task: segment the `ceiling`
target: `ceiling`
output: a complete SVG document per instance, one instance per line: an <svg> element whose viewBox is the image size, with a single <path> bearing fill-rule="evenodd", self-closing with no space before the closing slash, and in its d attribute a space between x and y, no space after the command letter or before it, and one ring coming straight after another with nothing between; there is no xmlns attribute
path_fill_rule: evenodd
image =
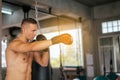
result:
<svg viewBox="0 0 120 80"><path fill-rule="evenodd" d="M93 7L106 4L118 1L120 0L73 0L81 4L85 5L89 7ZM14 9L12 10L16 10L19 9L23 4L24 6L24 2L26 5L25 1L27 0L21 0L23 1L19 0L2 0L3 4L3 7L8 7ZM30 0L29 3L26 4L30 5L33 3L31 1L33 0ZM10 3L10 4L9 5L9 3ZM11 5L12 4L14 5Z"/></svg>
<svg viewBox="0 0 120 80"><path fill-rule="evenodd" d="M118 1L120 0L73 0L84 5L91 7L93 7L106 4ZM1 0L4 2L8 2L17 4L17 6L22 6L20 5L24 4L19 2L26 2L23 0L24 1L18 0ZM29 4L31 3L26 3ZM30 2L31 2L31 1L30 0ZM3 5L4 5L4 4L3 3Z"/></svg>
<svg viewBox="0 0 120 80"><path fill-rule="evenodd" d="M28 5L32 6L34 10L35 8L35 4L34 6L32 1L34 0L2 0L3 3L1 4L3 4L2 7L7 8L7 7L12 10L15 11L22 8L23 6L27 4ZM85 5L89 7L93 7L102 5L114 2L118 1L120 0L73 0L76 1L78 3ZM46 8L46 5L45 8L43 9L47 8L46 9L48 12L45 13L48 13L49 11L49 9L51 7L47 6ZM43 7L41 4L38 4L41 6L39 7L40 13L42 9L40 7ZM45 17L47 14L46 14L42 15L44 14L41 15ZM29 3L27 2L26 4L26 1L29 1ZM44 9L43 11L44 13ZM48 8L48 10L47 9Z"/></svg>
<svg viewBox="0 0 120 80"><path fill-rule="evenodd" d="M35 14L35 5L32 1L32 0L29 1L29 3L24 2L24 0L20 1L21 0L2 0L2 8L9 9L13 11L13 12L24 8L26 9L26 7L30 7L30 10L32 10L32 13ZM38 19L40 20L41 20L53 17L53 15L50 15L49 12L49 6L48 6L41 4L38 3L39 7L38 5L39 8L37 9L38 11L37 16L38 14ZM34 16L35 18L35 15ZM40 16L40 19L39 18Z"/></svg>
<svg viewBox="0 0 120 80"><path fill-rule="evenodd" d="M73 0L75 1L82 4L87 5L85 6L93 7L106 4L118 1L120 0Z"/></svg>
<svg viewBox="0 0 120 80"><path fill-rule="evenodd" d="M33 9L35 8L32 8L36 6L33 5L33 1L31 0L28 2L30 3L26 3L24 0L20 1L22 0L2 0L3 4L2 2L2 7L6 8L9 7L9 9L16 10L23 8L24 6L26 6L24 7L29 6ZM40 7L44 7L40 4L37 4L42 6ZM47 7L46 6L46 8L47 8Z"/></svg>

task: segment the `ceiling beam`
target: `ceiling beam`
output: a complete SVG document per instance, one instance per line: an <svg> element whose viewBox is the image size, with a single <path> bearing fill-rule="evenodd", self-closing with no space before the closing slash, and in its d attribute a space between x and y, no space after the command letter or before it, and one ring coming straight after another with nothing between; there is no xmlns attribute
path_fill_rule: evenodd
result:
<svg viewBox="0 0 120 80"><path fill-rule="evenodd" d="M1 1L4 3L5 3L19 7L22 9L24 6L29 6L30 8L30 10L35 10L35 6L36 6L35 4L33 5L32 6L24 3L19 3L19 4L8 1L4 0ZM53 16L57 16L58 15L54 14L51 13L52 7L46 7L46 9L42 8L44 7L40 8L40 6L37 6L38 9L38 12L45 13L43 14L48 14ZM39 4L38 3L38 5L39 5ZM48 8L48 9L47 10L47 8Z"/></svg>

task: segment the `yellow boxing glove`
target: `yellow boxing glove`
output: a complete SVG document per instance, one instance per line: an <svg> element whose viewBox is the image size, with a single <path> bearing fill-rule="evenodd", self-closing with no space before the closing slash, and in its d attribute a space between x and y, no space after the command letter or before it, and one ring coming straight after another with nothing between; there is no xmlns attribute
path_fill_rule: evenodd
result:
<svg viewBox="0 0 120 80"><path fill-rule="evenodd" d="M54 44L63 43L67 45L69 45L73 43L73 40L71 35L67 33L66 33L64 34L63 34L56 36L51 39L53 45Z"/></svg>

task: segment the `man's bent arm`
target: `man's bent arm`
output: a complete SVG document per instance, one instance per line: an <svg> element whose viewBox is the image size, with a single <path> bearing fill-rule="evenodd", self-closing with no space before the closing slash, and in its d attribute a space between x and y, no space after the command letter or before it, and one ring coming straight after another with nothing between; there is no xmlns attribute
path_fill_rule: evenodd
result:
<svg viewBox="0 0 120 80"><path fill-rule="evenodd" d="M44 67L48 66L49 54L49 52L41 52L43 53L38 52L34 52L33 56L34 54L34 60L40 65Z"/></svg>

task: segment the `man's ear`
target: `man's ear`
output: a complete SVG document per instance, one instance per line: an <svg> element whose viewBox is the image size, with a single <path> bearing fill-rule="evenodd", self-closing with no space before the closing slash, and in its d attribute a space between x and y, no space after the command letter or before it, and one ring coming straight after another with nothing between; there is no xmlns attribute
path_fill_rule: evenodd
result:
<svg viewBox="0 0 120 80"><path fill-rule="evenodd" d="M24 24L21 29L22 31L23 34L25 32L26 26Z"/></svg>
<svg viewBox="0 0 120 80"><path fill-rule="evenodd" d="M9 28L9 34L12 36L10 37L15 37L21 32L21 28L16 26L12 26L14 27Z"/></svg>

